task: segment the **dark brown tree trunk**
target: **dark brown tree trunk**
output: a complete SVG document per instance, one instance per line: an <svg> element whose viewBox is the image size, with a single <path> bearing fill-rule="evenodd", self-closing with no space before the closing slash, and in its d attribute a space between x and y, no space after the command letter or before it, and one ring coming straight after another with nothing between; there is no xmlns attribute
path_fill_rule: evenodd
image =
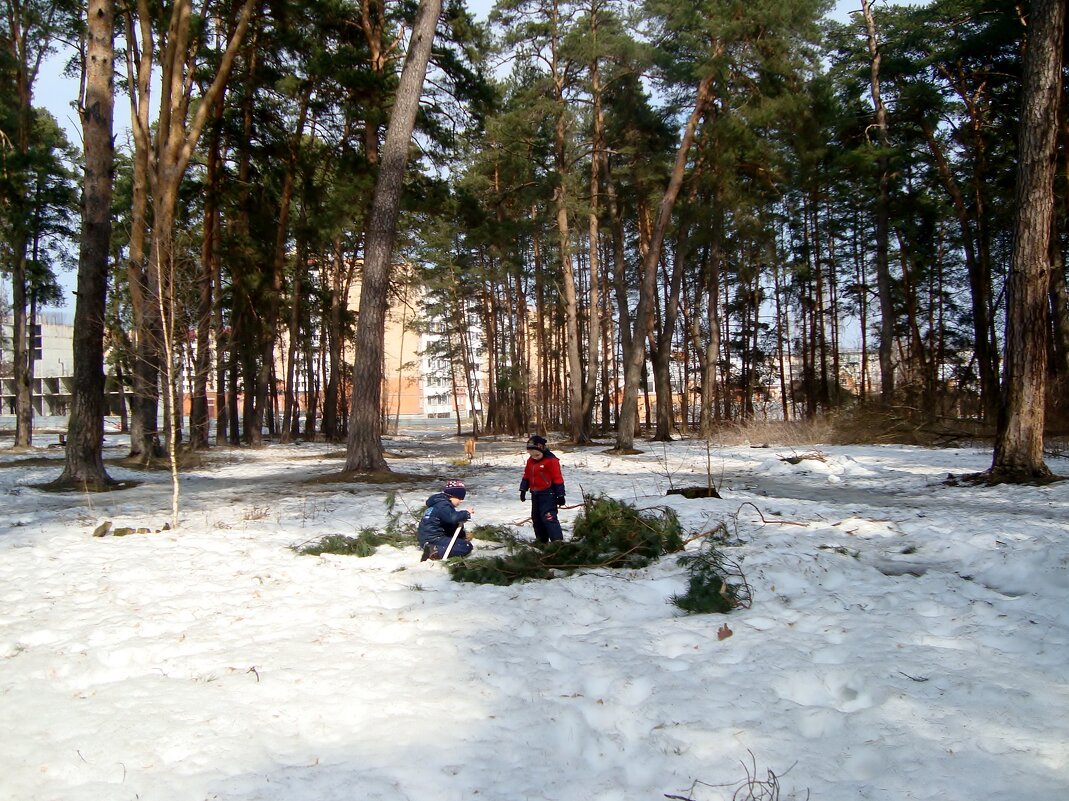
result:
<svg viewBox="0 0 1069 801"><path fill-rule="evenodd" d="M773 261L772 267L775 311L776 353L781 411L784 421L789 421L792 417L789 402L787 368L789 359L786 354L786 349L790 334L789 327L784 307L780 274L780 265L778 259Z"/></svg>
<svg viewBox="0 0 1069 801"><path fill-rule="evenodd" d="M191 119L187 119L193 83L187 76L189 50L197 40L192 29L192 0L181 0L173 5L164 41L155 43L151 27L152 16L147 0L138 0L138 14L141 24L141 59L137 62L138 104L134 116L134 137L139 152L136 157L148 161L148 148L152 146L153 159L148 171L153 210L152 255L143 276L134 276L130 283L143 293L139 302L141 310L138 332L138 363L135 369L143 426L140 459L147 462L154 457L161 358L173 332L163 317L172 313L165 293L172 287L174 225L179 188L187 166L216 100L224 88L251 17L256 0L246 0L238 10L234 29L210 86L203 93ZM161 84L159 120L155 129L155 142L147 125L147 85L154 55L160 55ZM132 23L127 31L133 37Z"/></svg>
<svg viewBox="0 0 1069 801"><path fill-rule="evenodd" d="M304 241L300 240L297 246L297 266L294 273L290 295L290 311L287 329L287 351L285 363L286 372L283 417L281 439L282 443L290 443L299 433L299 404L296 392L297 356L299 351L300 325L304 301L302 287L305 276L304 271L307 261Z"/></svg>
<svg viewBox="0 0 1069 801"><path fill-rule="evenodd" d="M324 394L323 421L323 433L326 441L333 442L338 440L338 413L340 406L341 376L343 368L342 362L343 312L348 296L342 287L348 287L348 282L343 278L347 268L341 238L336 238L334 244L333 269L329 278L330 284L329 305L325 315L327 344L328 369L329 373Z"/></svg>
<svg viewBox="0 0 1069 801"><path fill-rule="evenodd" d="M997 370L997 358L989 335L991 323L989 312L991 305L991 288L989 275L985 277L981 262L976 253L974 228L965 202L964 194L953 175L942 148L936 139L931 124L921 119L920 126L944 184L951 198L961 231L963 253L970 286L974 344L980 384L981 402L985 419L994 420L997 415L999 394Z"/></svg>
<svg viewBox="0 0 1069 801"><path fill-rule="evenodd" d="M823 257L823 237L820 221L820 203L815 191L810 198L812 241L812 273L815 279L814 287L813 322L814 364L820 368L816 384L816 400L825 411L829 408L831 395L828 362L827 310L825 304L824 263L831 263Z"/></svg>
<svg viewBox="0 0 1069 801"><path fill-rule="evenodd" d="M306 120L311 88L309 83L305 88L301 97L297 124L291 140L279 199L279 216L276 229L276 238L265 292L266 297L261 296L259 342L260 361L256 384L255 418L254 426L257 431L261 430L268 416L268 405L274 394L275 344L278 332L278 324L282 295L290 217L298 157ZM271 434L275 433L272 413ZM262 440L257 437L257 445L262 444Z"/></svg>
<svg viewBox="0 0 1069 801"><path fill-rule="evenodd" d="M149 155L151 151L149 109L153 48L151 17L144 17L145 8L136 17L133 7L126 10L126 39L133 44L138 41L135 19L140 27L142 44L140 50L134 45L126 49L127 73L130 78L131 129L134 143L131 210L127 265L127 284L130 294L134 333L131 370L132 392L130 399L131 424L129 458L138 460L151 458L151 444L156 432L155 405L149 411L144 400L150 394L155 398L156 389L149 382L143 363L151 321L145 316L152 313L146 273L146 256L148 238Z"/></svg>
<svg viewBox="0 0 1069 801"><path fill-rule="evenodd" d="M226 402L227 440L230 445L235 446L239 445L241 432L240 427L239 392L239 366L236 351L236 341L232 336L229 341L229 358L227 364L227 385Z"/></svg>
<svg viewBox="0 0 1069 801"><path fill-rule="evenodd" d="M859 323L861 343L860 366L860 381L859 394L862 402L867 401L870 390L868 375L868 358L869 354L868 339L868 288L864 249L860 242L858 215L856 211L853 216L852 237L852 255L855 266L855 279L858 287Z"/></svg>
<svg viewBox="0 0 1069 801"><path fill-rule="evenodd" d="M114 69L114 10L112 0L89 0L87 12L87 52L84 99L81 110L84 143L83 224L79 255L78 284L73 343L74 368L71 410L68 425L64 470L56 483L76 485L81 488L101 489L113 483L103 466L102 453L105 395L104 350L103 344L111 231L111 204L113 181L113 150L112 137L114 101L113 77Z"/></svg>
<svg viewBox="0 0 1069 801"><path fill-rule="evenodd" d="M547 319L548 311L545 299L544 269L542 256L541 235L537 227L538 211L536 207L532 207L530 214L533 229L532 248L532 266L534 277L535 315L537 360L535 382L535 400L534 431L544 431L551 418L550 405L550 343L547 334Z"/></svg>
<svg viewBox="0 0 1069 801"><path fill-rule="evenodd" d="M223 95L221 94L215 105L211 139L207 146L206 184L201 265L198 275L197 333L193 393L190 418L190 446L194 449L206 449L209 445L209 417L208 388L211 365L211 345L213 302L216 275L219 269L218 256L220 212L218 201L220 190L220 125L223 109Z"/></svg>
<svg viewBox="0 0 1069 801"><path fill-rule="evenodd" d="M647 250L642 259L638 307L636 311L630 351L625 358L625 370L623 400L617 429L615 449L621 453L634 450L634 433L637 420L637 398L640 381L646 359L646 336L652 305L656 271L672 212L684 179L689 150L695 139L698 124L712 100L712 76L707 76L699 82L695 107L687 122L669 181L661 200Z"/></svg>
<svg viewBox="0 0 1069 801"><path fill-rule="evenodd" d="M877 158L877 169L879 177L879 193L876 212L876 256L877 288L881 312L880 339L878 349L881 372L881 400L888 405L894 402L895 382L893 353L895 322L890 270L888 254L889 246L889 216L890 170L888 151L890 147L886 111L880 91L880 65L881 59L875 22L869 0L861 0L864 18L866 23L871 64L871 93L874 107L880 152Z"/></svg>
<svg viewBox="0 0 1069 801"><path fill-rule="evenodd" d="M548 25L551 57L549 63L556 107L556 116L554 130L554 162L557 184L554 189L554 201L558 240L558 250L563 280L563 295L566 325L565 351L568 374L568 428L571 440L578 444L589 442L589 433L584 429L583 396L584 377L580 346L578 300L568 212L568 192L571 170L571 158L567 148L569 139L567 122L569 112L564 94L566 77L559 61L560 31L558 3L552 2Z"/></svg>
<svg viewBox="0 0 1069 801"><path fill-rule="evenodd" d="M723 248L723 220L719 198L714 194L710 242L704 257L702 276L706 297L706 323L709 337L702 343L699 329L694 332L695 340L700 343L699 363L701 370L701 389L699 419L699 432L704 439L711 437L715 420L718 416L717 409L717 364L720 354L721 342L720 291L720 277Z"/></svg>
<svg viewBox="0 0 1069 801"><path fill-rule="evenodd" d="M605 323L602 327L602 339L600 346L602 350L601 362L602 384L603 390L602 394L601 415L599 430L603 432L609 429L614 418L616 397L614 389L616 384L613 378L616 374L615 365L615 334L613 318L609 310L609 289L608 270L602 270L602 287L601 296L604 300L605 308Z"/></svg>
<svg viewBox="0 0 1069 801"><path fill-rule="evenodd" d="M345 467L346 472L372 472L388 470L382 447L382 393L385 320L388 297L388 282L404 175L408 159L408 150L441 6L441 0L421 0L412 29L410 42L391 114L368 228L353 372L353 391Z"/></svg>
<svg viewBox="0 0 1069 801"><path fill-rule="evenodd" d="M654 441L671 441L675 418L674 409L674 395L671 384L671 367L672 345L678 318L683 273L689 247L689 221L681 221L676 238L673 257L673 266L669 282L665 307L651 354L653 365L656 397L655 430L653 437Z"/></svg>
<svg viewBox="0 0 1069 801"><path fill-rule="evenodd" d="M10 238L3 249L11 259L10 268L12 275L12 346L16 425L14 447L18 449L30 448L32 441L33 413L32 397L34 349L31 344L28 324L30 235L28 227L30 188L24 166L11 176L6 159L3 164L5 179L13 179L15 189L10 206L5 212L11 216ZM33 89L43 55L49 44L54 27L53 16L58 8L52 9L47 20L37 14L46 8L30 4L8 3L5 7L5 29L0 36L10 61L7 77L13 74L16 99L15 122L15 150L25 160L30 152L31 133L34 122ZM4 146L10 146L10 139L5 138ZM10 85L5 84L5 92L10 92Z"/></svg>
<svg viewBox="0 0 1069 801"><path fill-rule="evenodd" d="M1062 381L1069 379L1069 293L1067 289L1064 264L1059 251L1056 246L1052 248L1052 266L1051 283L1049 293L1051 310L1052 340L1052 354L1051 375ZM1069 397L1060 399L1063 404L1069 402Z"/></svg>
<svg viewBox="0 0 1069 801"><path fill-rule="evenodd" d="M15 262L12 278L13 329L12 333L14 365L16 429L14 447L18 449L29 448L32 443L33 412L31 379L33 350L28 339L26 282L27 278L27 242L25 236L19 235L18 241L14 242Z"/></svg>
<svg viewBox="0 0 1069 801"><path fill-rule="evenodd" d="M602 308L601 287L602 282L599 247L600 233L599 219L600 209L600 177L601 153L604 149L604 116L602 108L602 87L598 60L595 56L591 63L590 72L591 79L593 136L590 175L590 209L588 215L588 238L589 288L590 296L587 335L587 374L582 390L582 429L584 441L589 441L599 368ZM592 38L596 44L598 32L597 4L593 3L590 20Z"/></svg>
<svg viewBox="0 0 1069 801"><path fill-rule="evenodd" d="M1050 244L1054 178L1057 110L1061 95L1061 78L1066 0L1034 0L1029 4L1028 37L1024 65L1022 108L1018 152L1015 240L1007 293L1006 358L1002 400L992 466L989 472L991 479L1012 481L1049 479L1052 475L1043 458L1043 438L1049 328Z"/></svg>
<svg viewBox="0 0 1069 801"><path fill-rule="evenodd" d="M322 384L318 377L322 374L317 369L320 362L312 351L311 338L305 340L305 346L306 390L305 428L306 437L314 441L317 436L316 423L320 405L320 388ZM322 354L321 348L318 353Z"/></svg>
<svg viewBox="0 0 1069 801"><path fill-rule="evenodd" d="M934 408L930 405L931 398L924 397L924 389L929 368L929 363L919 325L919 311L918 292L914 278L915 270L911 267L909 254L914 249L896 233L898 240L902 281L903 308L908 346L905 362L908 387L915 396L919 390L921 399L920 408L927 410Z"/></svg>

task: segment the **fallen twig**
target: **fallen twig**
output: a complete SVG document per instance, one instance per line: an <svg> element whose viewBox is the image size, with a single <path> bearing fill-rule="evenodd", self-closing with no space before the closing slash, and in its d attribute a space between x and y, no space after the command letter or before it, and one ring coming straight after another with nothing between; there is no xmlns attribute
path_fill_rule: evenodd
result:
<svg viewBox="0 0 1069 801"><path fill-rule="evenodd" d="M784 520L770 520L765 518L761 510L752 502L744 502L737 510L735 514L737 518L743 507L748 506L754 508L762 522L766 524L795 525L805 527L809 524L803 522Z"/></svg>
<svg viewBox="0 0 1069 801"><path fill-rule="evenodd" d="M913 681L920 683L926 682L930 679L927 677L919 677L913 676L902 671L899 671L900 674Z"/></svg>

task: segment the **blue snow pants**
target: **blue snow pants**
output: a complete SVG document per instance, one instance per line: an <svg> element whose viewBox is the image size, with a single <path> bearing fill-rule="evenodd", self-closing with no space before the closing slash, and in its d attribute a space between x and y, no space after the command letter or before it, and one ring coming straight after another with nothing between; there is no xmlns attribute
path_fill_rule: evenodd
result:
<svg viewBox="0 0 1069 801"><path fill-rule="evenodd" d="M466 556L472 553L473 549L472 543L466 539L462 533L457 538L449 552L449 558L460 557ZM447 537L441 537L430 541L435 547L438 554L443 558L453 535Z"/></svg>
<svg viewBox="0 0 1069 801"><path fill-rule="evenodd" d="M552 493L532 493L532 521L536 539L540 542L559 541L563 540L563 535L557 513L556 496Z"/></svg>

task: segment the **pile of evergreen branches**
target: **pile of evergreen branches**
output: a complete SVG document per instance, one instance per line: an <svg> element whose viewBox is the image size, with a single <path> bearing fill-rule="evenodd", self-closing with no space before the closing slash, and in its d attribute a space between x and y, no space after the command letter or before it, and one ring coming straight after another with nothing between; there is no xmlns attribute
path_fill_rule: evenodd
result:
<svg viewBox="0 0 1069 801"><path fill-rule="evenodd" d="M406 532L379 531L373 528L364 528L355 537L338 534L329 534L317 540L291 547L296 553L303 555L320 555L326 553L338 555L350 555L360 557L372 556L380 545L392 545L398 547L413 546L414 538Z"/></svg>
<svg viewBox="0 0 1069 801"><path fill-rule="evenodd" d="M639 510L624 502L601 496L584 498L584 509L576 520L570 541L535 544L518 541L509 542L507 555L469 558L450 563L449 568L453 580L485 584L508 585L517 581L552 578L568 575L579 570L599 568L643 568L664 554L681 551L684 546L683 530L674 510L663 508L659 514Z"/></svg>
<svg viewBox="0 0 1069 801"><path fill-rule="evenodd" d="M751 590L738 564L722 553L716 545L726 539L726 528L722 522L714 531L706 536L698 550L679 557L679 564L686 567L689 575L687 592L670 597L670 601L680 609L690 614L711 613L726 613L738 607L749 608L751 601Z"/></svg>
<svg viewBox="0 0 1069 801"><path fill-rule="evenodd" d="M355 537L339 534L326 535L319 539L290 547L296 553L304 555L320 555L326 553L338 555L351 555L359 557L368 557L375 553L380 545L390 545L400 548L416 545L416 532L420 511L407 510L402 512L398 505L398 494L394 491L389 491L385 497L386 515L387 522L384 531L369 526L361 529Z"/></svg>
<svg viewBox="0 0 1069 801"><path fill-rule="evenodd" d="M474 539L478 540L509 544L514 543L518 539L516 534L511 527L505 525L491 524L481 524L473 526L469 531Z"/></svg>

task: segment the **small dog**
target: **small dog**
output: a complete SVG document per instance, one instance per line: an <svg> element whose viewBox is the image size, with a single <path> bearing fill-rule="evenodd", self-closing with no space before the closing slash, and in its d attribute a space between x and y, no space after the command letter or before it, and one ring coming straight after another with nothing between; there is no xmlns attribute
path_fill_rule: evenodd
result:
<svg viewBox="0 0 1069 801"><path fill-rule="evenodd" d="M474 437L470 437L465 440L464 448L469 464L474 460L476 452L476 440Z"/></svg>

